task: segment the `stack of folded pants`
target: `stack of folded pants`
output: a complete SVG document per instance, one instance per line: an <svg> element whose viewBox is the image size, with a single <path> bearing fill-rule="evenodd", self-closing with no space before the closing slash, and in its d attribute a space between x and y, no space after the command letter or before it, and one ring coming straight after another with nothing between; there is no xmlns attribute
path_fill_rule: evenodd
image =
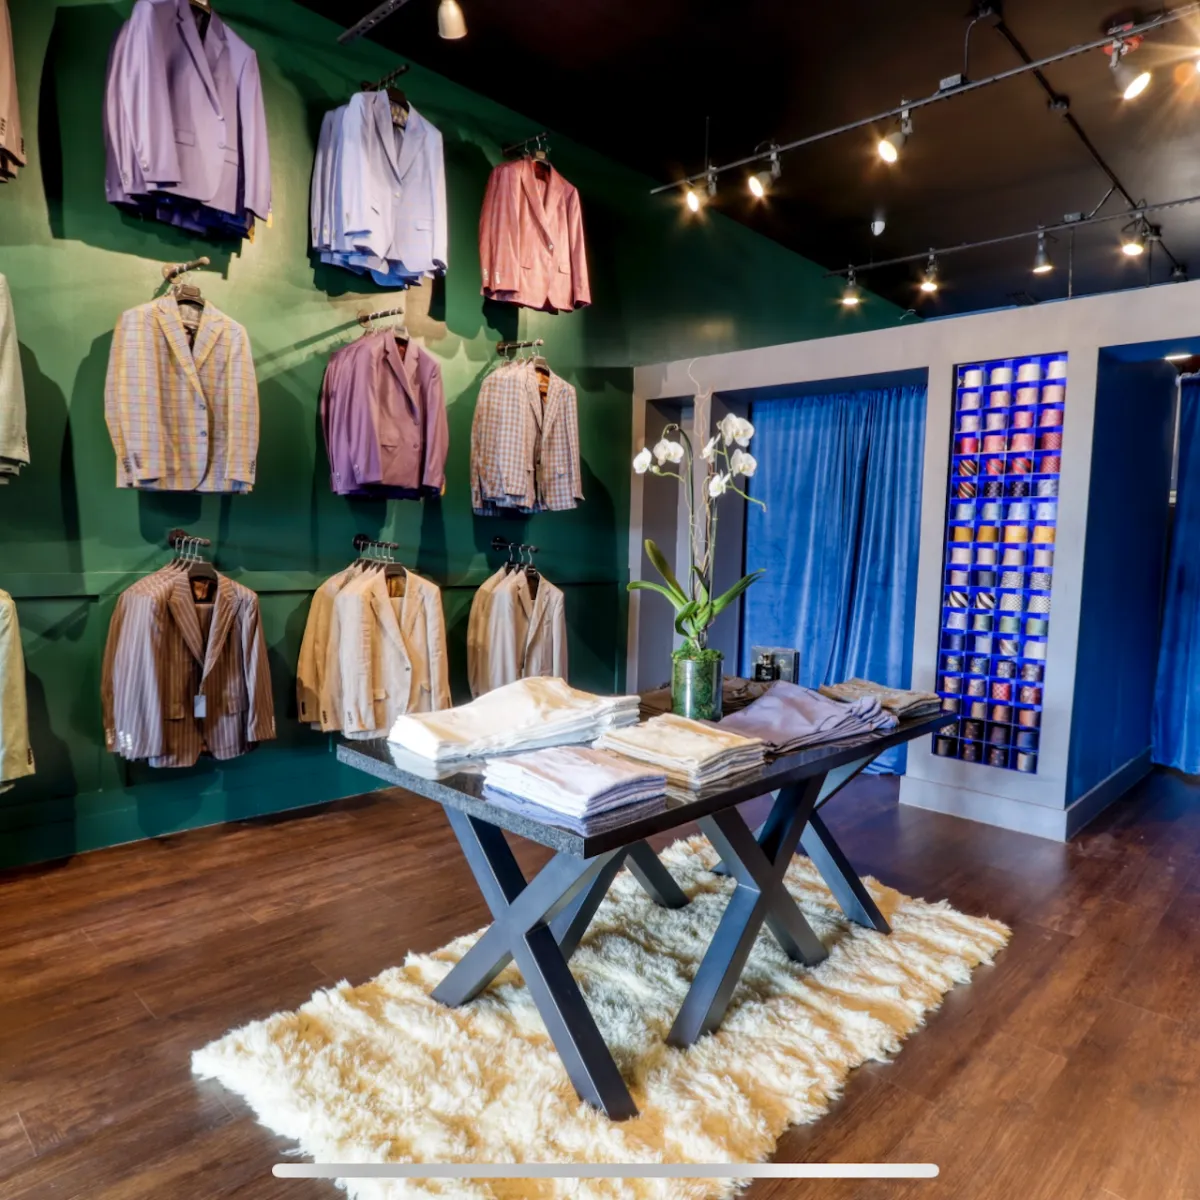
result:
<svg viewBox="0 0 1200 1200"><path fill-rule="evenodd" d="M663 714L635 727L608 732L595 742L596 749L606 749L659 768L664 772L669 783L677 788L702 789L761 765L765 754L764 744L755 737L746 737L711 725L670 714Z"/></svg>
<svg viewBox="0 0 1200 1200"><path fill-rule="evenodd" d="M573 689L562 678L542 677L520 680L498 688L465 705L433 713L407 714L397 718L389 734L389 740L424 758L439 762L592 740L611 729L637 722L638 696L600 696Z"/></svg>
<svg viewBox="0 0 1200 1200"><path fill-rule="evenodd" d="M851 702L866 696L877 696L883 708L893 713L901 720L909 720L935 714L940 710L940 699L935 693L893 688L856 677L831 685L823 685L818 689L825 697L844 702Z"/></svg>
<svg viewBox="0 0 1200 1200"><path fill-rule="evenodd" d="M584 834L599 833L625 823L646 812L663 808L667 779L663 772L641 766L607 751L564 745L486 761L484 796L526 815L546 820Z"/></svg>
<svg viewBox="0 0 1200 1200"><path fill-rule="evenodd" d="M877 696L869 695L848 703L832 699L815 690L780 681L768 693L745 709L726 718L721 722L720 729L762 740L775 754L787 754L808 746L894 729L899 723L897 717L883 708Z"/></svg>

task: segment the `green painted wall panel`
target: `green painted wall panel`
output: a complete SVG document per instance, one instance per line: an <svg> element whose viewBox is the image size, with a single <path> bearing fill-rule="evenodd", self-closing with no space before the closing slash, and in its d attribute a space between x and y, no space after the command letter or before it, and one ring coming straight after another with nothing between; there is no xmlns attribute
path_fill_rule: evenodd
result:
<svg viewBox="0 0 1200 1200"><path fill-rule="evenodd" d="M314 144L324 113L396 61L369 41L340 48L334 25L286 0L228 0L219 10L259 53L272 155L275 219L252 243L216 245L122 215L104 201L100 111L108 46L131 3L10 0L29 167L0 193L0 269L12 287L26 385L33 466L0 494L0 585L17 596L27 661L32 733L39 771L0 799L0 867L311 803L360 790L368 781L337 765L330 742L296 723L292 674L312 588L351 557L350 538L360 530L401 542L405 561L443 585L456 696L465 693L465 627L473 590L491 569L490 540L496 532L540 545L540 566L567 594L573 683L596 689L617 689L623 672L632 364L810 337L897 319L897 311L879 301L849 316L819 268L717 215L686 221L676 201L648 196L649 181L559 137L553 138L555 164L582 191L595 306L557 317L484 302L480 296L476 225L488 174L504 144L535 131L529 121L416 66L405 79L405 90L445 138L451 228L449 277L410 293L408 327L443 363L452 441L445 498L424 505L333 497L317 420L318 388L329 353L357 335L356 313L384 293L344 272L314 263L308 252L308 191ZM280 740L234 762L165 773L118 760L104 751L99 718L99 663L114 598L128 583L165 562L164 534L176 524L213 538L218 566L260 593L270 654ZM114 323L123 310L151 299L161 284L159 265L201 254L214 262L199 280L208 299L248 327L259 377L262 426L257 488L251 496L154 495L119 490L103 412L103 384ZM578 389L586 503L574 513L501 520L476 519L469 507L468 434L478 385L495 361L495 340L544 336L548 358Z"/></svg>

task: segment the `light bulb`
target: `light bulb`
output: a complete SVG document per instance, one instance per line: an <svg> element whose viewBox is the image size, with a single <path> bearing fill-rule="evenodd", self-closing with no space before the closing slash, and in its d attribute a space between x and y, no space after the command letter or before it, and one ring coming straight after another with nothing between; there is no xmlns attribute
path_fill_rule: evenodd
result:
<svg viewBox="0 0 1200 1200"><path fill-rule="evenodd" d="M1131 232L1127 229L1122 236L1122 250L1125 255L1131 258L1137 258L1145 252L1145 226L1140 224L1135 226Z"/></svg>
<svg viewBox="0 0 1200 1200"><path fill-rule="evenodd" d="M467 33L465 18L461 8L457 0L440 0L437 14L439 35L442 39L453 40L464 38Z"/></svg>
<svg viewBox="0 0 1200 1200"><path fill-rule="evenodd" d="M887 163L893 164L899 159L899 153L905 142L905 136L901 131L897 131L879 140L877 146L877 151L881 159Z"/></svg>
<svg viewBox="0 0 1200 1200"><path fill-rule="evenodd" d="M748 187L752 195L758 199L762 199L766 193L766 182L770 177L768 172L761 172L748 177Z"/></svg>
<svg viewBox="0 0 1200 1200"><path fill-rule="evenodd" d="M922 293L933 294L937 292L939 287L937 276L937 262L936 257L932 252L928 259L926 270L920 286Z"/></svg>
<svg viewBox="0 0 1200 1200"><path fill-rule="evenodd" d="M1044 234L1039 234L1035 256L1034 265L1032 269L1034 274L1041 275L1050 273L1054 268L1047 251Z"/></svg>
<svg viewBox="0 0 1200 1200"><path fill-rule="evenodd" d="M1124 101L1134 100L1145 91L1151 82L1151 73L1147 70L1139 71L1123 59L1128 50L1123 52L1114 52L1112 63L1112 71L1114 82Z"/></svg>
<svg viewBox="0 0 1200 1200"><path fill-rule="evenodd" d="M1122 248L1125 255L1129 257L1139 257L1144 251L1144 245L1139 237L1134 240L1124 242Z"/></svg>
<svg viewBox="0 0 1200 1200"><path fill-rule="evenodd" d="M851 308L859 306L861 302L861 292L857 284L854 271L849 271L847 281L841 300L844 307Z"/></svg>
<svg viewBox="0 0 1200 1200"><path fill-rule="evenodd" d="M688 188L686 192L686 203L691 212L697 213L701 206L700 198L697 192L692 188Z"/></svg>

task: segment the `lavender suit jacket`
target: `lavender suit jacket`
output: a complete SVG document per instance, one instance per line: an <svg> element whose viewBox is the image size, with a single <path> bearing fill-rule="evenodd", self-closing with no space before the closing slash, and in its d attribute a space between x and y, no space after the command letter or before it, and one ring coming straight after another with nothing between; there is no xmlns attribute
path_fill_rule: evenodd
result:
<svg viewBox="0 0 1200 1200"><path fill-rule="evenodd" d="M264 219L270 214L271 195L269 153L257 58L249 46L213 14L202 42L189 0L137 0L129 20L120 30L110 53L105 106L107 163L106 192L110 203L130 204L150 192L166 192L230 214L245 209Z"/></svg>
<svg viewBox="0 0 1200 1200"><path fill-rule="evenodd" d="M331 486L337 494L359 494L373 485L404 490L414 495L440 493L444 485L449 436L442 373L435 358L412 341L402 358L393 333L386 330L364 336L335 354L328 365L321 395L321 414L331 468Z"/></svg>

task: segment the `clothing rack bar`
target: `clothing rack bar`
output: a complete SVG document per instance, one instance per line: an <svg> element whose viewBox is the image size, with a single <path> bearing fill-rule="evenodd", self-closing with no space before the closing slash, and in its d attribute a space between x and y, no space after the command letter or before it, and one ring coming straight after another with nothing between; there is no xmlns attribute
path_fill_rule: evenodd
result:
<svg viewBox="0 0 1200 1200"><path fill-rule="evenodd" d="M396 315L405 316L406 312L405 306L399 306L372 312L360 312L358 315L358 320L360 324L365 326L374 320Z"/></svg>
<svg viewBox="0 0 1200 1200"><path fill-rule="evenodd" d="M162 273L164 280L168 281L197 268L210 266L212 260L207 256L202 256L194 260L185 263L167 264L162 265Z"/></svg>
<svg viewBox="0 0 1200 1200"><path fill-rule="evenodd" d="M368 547L377 547L390 550L400 550L400 544L396 542L385 541L360 533L355 535L353 542L354 549L360 553Z"/></svg>
<svg viewBox="0 0 1200 1200"><path fill-rule="evenodd" d="M184 530L176 527L170 531L167 536L168 545L174 549L178 549L180 545L186 542L198 547L212 547L211 539L191 535Z"/></svg>
<svg viewBox="0 0 1200 1200"><path fill-rule="evenodd" d="M387 87L399 77L410 70L410 65L405 62L376 82L372 83L367 81L361 82L361 91L380 91Z"/></svg>
<svg viewBox="0 0 1200 1200"><path fill-rule="evenodd" d="M519 151L523 152L531 143L536 143L539 150L547 153L549 149L547 131L542 131L523 140L504 147L503 154L507 156Z"/></svg>
<svg viewBox="0 0 1200 1200"><path fill-rule="evenodd" d="M511 550L515 550L527 552L535 554L540 552L540 548L534 545L524 544L513 541L500 535L495 535L492 540L492 551Z"/></svg>
<svg viewBox="0 0 1200 1200"><path fill-rule="evenodd" d="M540 338L530 340L499 342L497 344L497 353L502 355L514 350L541 347L545 344L544 339Z"/></svg>

